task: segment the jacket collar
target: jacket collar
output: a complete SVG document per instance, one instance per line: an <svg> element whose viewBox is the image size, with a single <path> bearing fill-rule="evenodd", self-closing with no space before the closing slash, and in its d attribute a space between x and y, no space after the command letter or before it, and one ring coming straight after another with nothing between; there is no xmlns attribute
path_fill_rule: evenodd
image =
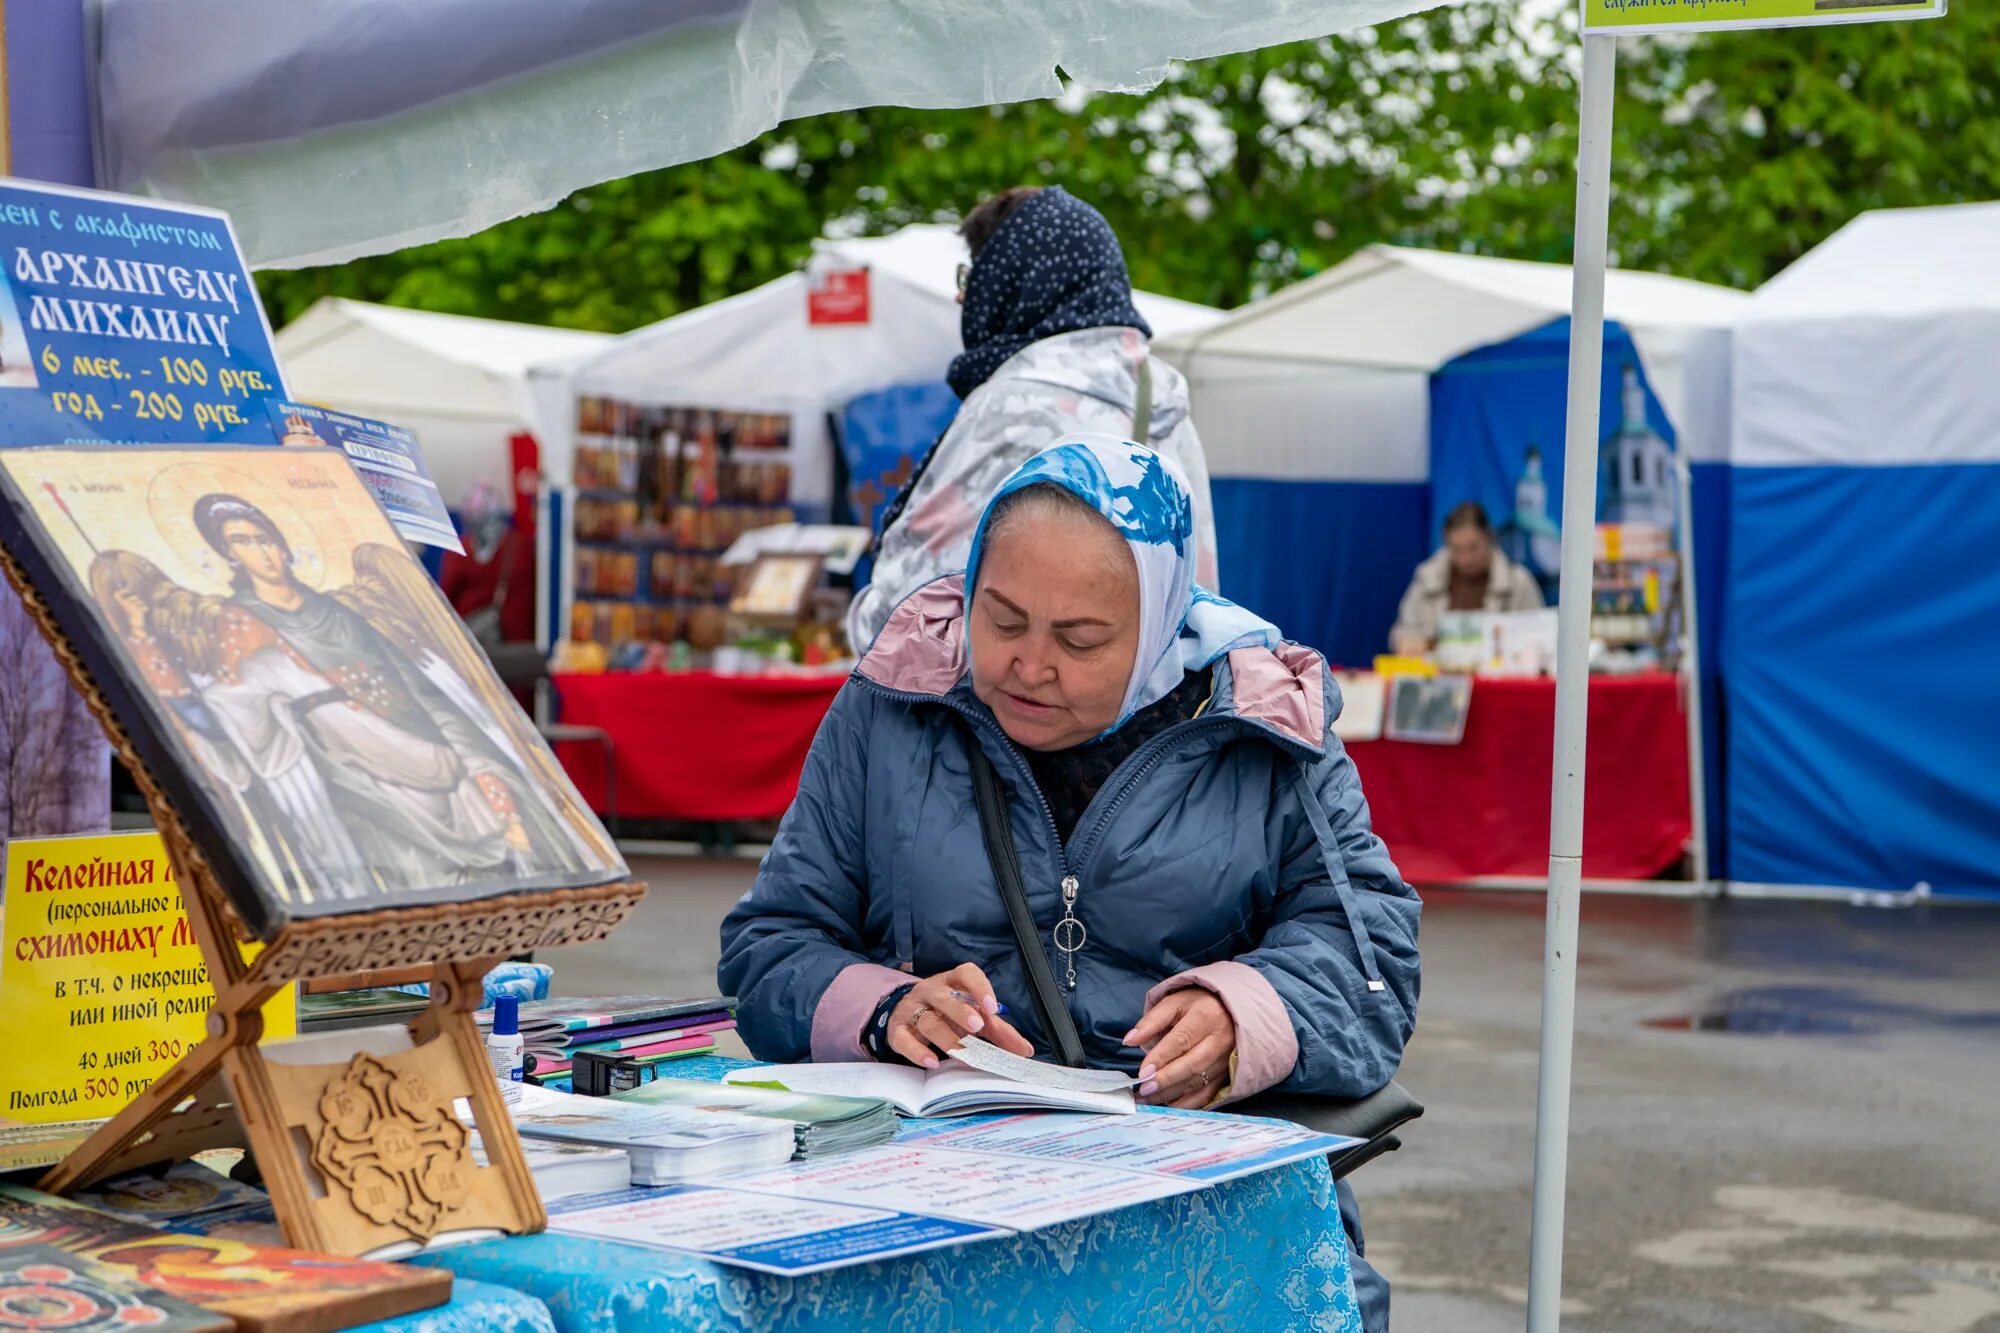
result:
<svg viewBox="0 0 2000 1333"><path fill-rule="evenodd" d="M1189 408L1189 388L1181 373L1165 362L1150 357L1150 343L1135 328L1106 326L1053 336L1030 344L996 369L989 382L1026 383L1093 398L1126 416L1135 413L1139 384L1137 368L1141 360L1150 360L1152 418L1148 433L1153 440L1165 439L1187 419Z"/></svg>
<svg viewBox="0 0 2000 1333"><path fill-rule="evenodd" d="M1203 717L1232 716L1289 749L1302 750L1315 759L1325 753L1327 726L1339 707L1339 697L1319 653L1288 641L1274 650L1257 647L1236 649L1215 664L1215 694ZM980 706L972 697L967 664L963 575L955 574L925 584L898 606L854 671L854 676L893 694Z"/></svg>

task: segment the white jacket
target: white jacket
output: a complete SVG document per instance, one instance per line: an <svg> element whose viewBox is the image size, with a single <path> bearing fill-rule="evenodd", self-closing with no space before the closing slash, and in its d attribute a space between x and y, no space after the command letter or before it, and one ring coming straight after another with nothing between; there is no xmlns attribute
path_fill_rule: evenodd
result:
<svg viewBox="0 0 2000 1333"><path fill-rule="evenodd" d="M1197 582L1213 590L1216 583L1216 545L1208 473L1199 439L1190 416L1186 381L1176 370L1149 355L1147 340L1136 329L1106 326L1036 341L1005 362L966 399L917 480L901 514L878 540L872 582L854 600L847 618L848 641L857 654L866 650L898 604L920 586L964 568L975 526L993 492L1027 459L1071 433L1096 433L1131 438L1138 393L1139 358L1148 358L1153 402L1146 443L1178 464L1189 481L1194 506Z"/></svg>

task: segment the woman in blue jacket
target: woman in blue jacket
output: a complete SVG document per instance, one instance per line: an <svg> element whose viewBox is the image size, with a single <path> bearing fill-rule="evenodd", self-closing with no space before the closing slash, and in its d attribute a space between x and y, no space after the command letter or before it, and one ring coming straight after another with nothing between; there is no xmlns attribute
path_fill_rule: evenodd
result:
<svg viewBox="0 0 2000 1333"><path fill-rule="evenodd" d="M966 572L927 584L897 609L830 710L806 762L799 793L751 890L723 922L721 977L751 1051L767 1061L897 1059L930 1066L968 1032L1023 1053L1050 1051L981 833L968 749L977 744L1000 774L1026 894L1060 993L1092 1065L1139 1071L1144 1102L1205 1108L1271 1088L1356 1099L1389 1082L1412 1030L1419 990L1418 901L1371 830L1355 767L1330 731L1340 699L1321 657L1192 582L1192 502L1179 470L1152 450L1103 437L1076 437L1030 458L996 494L979 523ZM1360 1261L1355 1270L1369 1327L1386 1317L1386 1291Z"/></svg>

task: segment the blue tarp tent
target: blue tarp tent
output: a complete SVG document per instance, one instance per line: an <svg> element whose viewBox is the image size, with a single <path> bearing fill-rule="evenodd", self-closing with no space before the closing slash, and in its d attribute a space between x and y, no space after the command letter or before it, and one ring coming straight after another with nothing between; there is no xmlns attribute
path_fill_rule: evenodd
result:
<svg viewBox="0 0 2000 1333"><path fill-rule="evenodd" d="M1528 444L1539 445L1548 514L1560 513L1570 278L1569 268L1374 245L1325 273L1242 309L1207 330L1163 341L1160 350L1189 376L1215 493L1223 592L1259 609L1339 662L1363 666L1385 648L1398 601L1416 563L1438 545L1441 515L1460 499L1480 499L1499 522L1512 516ZM1728 326L1748 302L1741 293L1663 276L1615 271L1608 275L1604 421L1609 434L1624 416L1627 369L1646 425L1686 449L1694 474L1698 592L1703 629L1719 634L1727 500ZM1721 875L1718 709L1706 709L1711 873ZM1704 694L1719 697L1710 653L1703 664Z"/></svg>
<svg viewBox="0 0 2000 1333"><path fill-rule="evenodd" d="M1728 825L1734 879L1774 885L1905 891L1924 883L1938 894L2000 899L2000 714L1992 684L2000 646L2000 287L2000 203L1865 213L1758 292L1736 337L1729 626L1721 663L1730 708Z"/></svg>

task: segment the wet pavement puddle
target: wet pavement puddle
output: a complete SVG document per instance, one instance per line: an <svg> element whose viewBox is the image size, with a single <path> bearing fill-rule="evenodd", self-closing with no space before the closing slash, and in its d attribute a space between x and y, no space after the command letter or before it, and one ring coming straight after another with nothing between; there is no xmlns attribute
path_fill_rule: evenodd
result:
<svg viewBox="0 0 2000 1333"><path fill-rule="evenodd" d="M1718 995L1689 1012L1644 1018L1641 1025L1658 1030L1720 1033L1738 1035L1866 1035L1917 1028L2000 1032L2000 1011L1960 1012L1884 1000L1851 989L1813 986L1775 986L1732 990Z"/></svg>

